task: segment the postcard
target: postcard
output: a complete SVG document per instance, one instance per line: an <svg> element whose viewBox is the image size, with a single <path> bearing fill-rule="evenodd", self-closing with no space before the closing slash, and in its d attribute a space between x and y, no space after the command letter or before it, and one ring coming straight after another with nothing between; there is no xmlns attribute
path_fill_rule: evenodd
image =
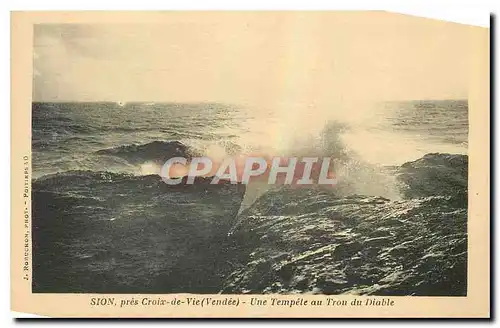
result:
<svg viewBox="0 0 500 328"><path fill-rule="evenodd" d="M382 11L207 11L97 12L13 12L11 16L12 50L12 140L11 295L13 311L49 317L254 318L484 318L490 317L490 250L489 179L490 147L489 28Z"/></svg>

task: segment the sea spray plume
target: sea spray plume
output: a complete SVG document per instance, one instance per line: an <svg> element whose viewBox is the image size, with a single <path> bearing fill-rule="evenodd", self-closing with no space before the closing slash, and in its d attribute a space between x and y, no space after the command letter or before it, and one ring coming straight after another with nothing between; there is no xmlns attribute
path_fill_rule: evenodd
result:
<svg viewBox="0 0 500 328"><path fill-rule="evenodd" d="M161 169L165 162L174 157L182 157L188 160L195 156L208 156L215 164L212 169L203 176L207 177L222 176L221 171L217 176L217 170L227 158L235 158L237 169L240 173L246 158L253 157L261 157L271 164L274 157L285 158L298 157L298 162L292 185L298 186L297 182L300 178L304 168L300 168L301 162L300 158L316 157L321 158L330 157L332 162L332 171L328 178L334 176L342 183L336 186L337 192L344 194L360 193L372 195L378 195L390 198L399 198L393 177L380 169L363 161L362 155L351 150L345 142L343 136L350 131L351 127L348 123L336 121L328 121L321 130L314 132L310 131L301 136L295 135L285 148L278 149L271 147L260 147L256 145L236 144L235 142L223 139L208 143L201 147L188 146L178 141L156 141L141 145L128 145L96 151L101 156L120 158L137 167L136 172L141 175L155 174L162 175ZM248 186L243 207L249 202L250 204L267 189L262 183L258 182L269 178L270 170L257 177L249 177L253 182ZM177 165L171 169L178 170L177 175L187 175L189 171L182 165ZM284 184L283 173L277 175L276 184ZM316 174L313 169L312 175Z"/></svg>

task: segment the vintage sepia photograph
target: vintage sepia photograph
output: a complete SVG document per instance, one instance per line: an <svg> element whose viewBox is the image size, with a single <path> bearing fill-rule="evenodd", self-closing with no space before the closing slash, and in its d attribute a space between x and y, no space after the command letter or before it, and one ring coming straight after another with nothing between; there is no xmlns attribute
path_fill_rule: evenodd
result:
<svg viewBox="0 0 500 328"><path fill-rule="evenodd" d="M132 305L113 301L104 294L141 294L142 305L175 304L170 300L145 301L149 294L175 294L289 297L323 296L328 305L349 305L340 297L368 297L363 306L388 306L394 296L464 298L470 295L470 201L471 65L477 56L470 50L471 40L486 35L468 25L387 12L177 12L151 13L152 20L106 19L104 14L93 20L48 20L32 24L31 144L24 161L31 166L29 181L31 257L29 285L33 294L94 294L90 305ZM248 306L270 304L256 298L248 298ZM271 305L290 305L289 301L271 298ZM474 108L476 114L487 113L489 108Z"/></svg>

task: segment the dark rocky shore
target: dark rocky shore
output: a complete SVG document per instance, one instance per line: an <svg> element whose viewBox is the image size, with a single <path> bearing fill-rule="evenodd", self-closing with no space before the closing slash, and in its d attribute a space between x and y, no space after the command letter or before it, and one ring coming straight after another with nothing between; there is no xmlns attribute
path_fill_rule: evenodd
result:
<svg viewBox="0 0 500 328"><path fill-rule="evenodd" d="M232 234L232 245L226 251L237 255L237 259L232 263L234 270L226 279L222 288L223 293L305 293L388 295L467 295L467 157L462 155L429 154L421 159L404 164L398 171L398 177L402 183L405 199L393 201L379 197L356 195L337 197L334 191L327 191L319 187L305 190L282 187L269 192L242 214L239 225Z"/></svg>
<svg viewBox="0 0 500 328"><path fill-rule="evenodd" d="M254 204L238 214L246 186L228 184L211 185L204 178L191 185L168 186L157 176L134 176L107 172L73 171L43 177L33 181L33 196L34 292L161 293L302 293L392 295L467 295L467 155L429 154L422 158L402 165L395 172L402 186L403 199L395 200L358 194L340 195L319 186L303 189L297 189L284 186L273 189L258 198ZM106 155L126 157L134 162L138 150L155 160L156 146L184 153L179 145L154 144L153 148L123 148L107 151Z"/></svg>

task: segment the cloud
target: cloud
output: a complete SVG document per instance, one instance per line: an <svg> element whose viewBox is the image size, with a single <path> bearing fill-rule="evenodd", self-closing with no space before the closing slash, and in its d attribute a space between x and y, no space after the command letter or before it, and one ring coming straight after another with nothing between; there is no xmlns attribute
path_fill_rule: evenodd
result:
<svg viewBox="0 0 500 328"><path fill-rule="evenodd" d="M324 106L340 102L369 102L377 100L456 98L465 97L467 93L468 54L466 50L469 30L467 26L393 14L340 13L227 13L209 16L202 20L187 19L161 24L42 24L35 27L34 43L35 53L34 99L41 101L65 100L74 101L124 100L151 101L215 101L243 103L272 107L293 104Z"/></svg>

